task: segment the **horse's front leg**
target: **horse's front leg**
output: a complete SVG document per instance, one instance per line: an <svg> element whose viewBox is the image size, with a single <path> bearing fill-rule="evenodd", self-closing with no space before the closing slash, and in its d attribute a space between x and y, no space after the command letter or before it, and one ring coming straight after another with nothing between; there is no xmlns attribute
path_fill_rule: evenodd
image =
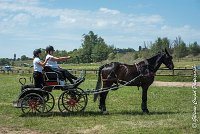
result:
<svg viewBox="0 0 200 134"><path fill-rule="evenodd" d="M108 112L106 108L106 100L108 92L107 90L106 92L100 93L100 103L99 108L103 115L104 114L108 114ZM103 84L103 88L108 88L109 90L109 88L113 83L106 81L104 81Z"/></svg>
<svg viewBox="0 0 200 134"><path fill-rule="evenodd" d="M149 111L147 107L147 95L148 87L146 88L142 87L142 102L141 106L143 113L149 113Z"/></svg>
<svg viewBox="0 0 200 134"><path fill-rule="evenodd" d="M101 93L100 96L100 103L99 108L103 115L104 114L108 114L108 111L106 109L106 99L108 92L103 92L105 93Z"/></svg>

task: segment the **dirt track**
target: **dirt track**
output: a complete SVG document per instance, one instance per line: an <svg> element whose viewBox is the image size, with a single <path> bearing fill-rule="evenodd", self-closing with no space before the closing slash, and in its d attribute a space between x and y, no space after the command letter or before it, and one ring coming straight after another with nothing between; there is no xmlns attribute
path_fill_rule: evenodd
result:
<svg viewBox="0 0 200 134"><path fill-rule="evenodd" d="M9 126L10 127L4 126L0 126L0 134L41 134L41 132L35 130L27 129L19 127L15 127Z"/></svg>
<svg viewBox="0 0 200 134"><path fill-rule="evenodd" d="M173 87L191 87L192 89L192 84L194 83L190 82L167 82L157 81L153 81L155 82L151 85L154 86L158 86ZM200 87L200 82L197 82L197 87Z"/></svg>

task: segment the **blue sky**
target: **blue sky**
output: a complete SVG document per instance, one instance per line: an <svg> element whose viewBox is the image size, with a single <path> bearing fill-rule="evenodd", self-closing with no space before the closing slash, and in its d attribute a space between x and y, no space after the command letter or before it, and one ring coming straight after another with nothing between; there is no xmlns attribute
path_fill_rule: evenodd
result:
<svg viewBox="0 0 200 134"><path fill-rule="evenodd" d="M142 47L144 42L154 42L159 37L167 37L173 41L177 36L181 36L184 41L188 44L196 41L200 43L200 0L0 0L0 47L1 49L0 58L12 58L15 52L19 58L24 55L31 57L34 49L39 48L45 48L49 45L53 45L56 49L69 51L80 48L82 41L82 35L92 31L103 38L107 44L120 48L133 48L137 50L140 44Z"/></svg>

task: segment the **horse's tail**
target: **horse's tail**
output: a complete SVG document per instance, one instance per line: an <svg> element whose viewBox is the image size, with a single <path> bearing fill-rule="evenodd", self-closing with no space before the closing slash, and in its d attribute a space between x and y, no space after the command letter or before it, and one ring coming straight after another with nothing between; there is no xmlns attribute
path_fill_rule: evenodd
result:
<svg viewBox="0 0 200 134"><path fill-rule="evenodd" d="M102 85L101 80L101 72L104 67L104 64L103 66L99 67L98 78L96 86L96 88L94 89L99 90L100 89ZM95 103L99 95L98 93L96 94L94 94L94 98L93 100Z"/></svg>

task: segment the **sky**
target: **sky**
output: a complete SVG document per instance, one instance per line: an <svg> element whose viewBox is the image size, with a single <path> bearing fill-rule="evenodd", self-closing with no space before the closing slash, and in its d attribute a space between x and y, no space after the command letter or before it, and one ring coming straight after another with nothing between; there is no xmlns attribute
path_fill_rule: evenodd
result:
<svg viewBox="0 0 200 134"><path fill-rule="evenodd" d="M163 38L168 37L172 42L176 37L180 36L186 44L192 43L196 41L200 44L200 0L0 0L0 58L13 58L15 53L19 59L23 54L30 58L35 48L45 48L49 45L53 45L56 50L63 50L70 51L81 48L81 46L83 39L83 34L87 34L92 31L100 37L102 37L108 45L113 45L117 48L131 48L138 50L139 46L144 46L144 42L154 42L159 37Z"/></svg>

